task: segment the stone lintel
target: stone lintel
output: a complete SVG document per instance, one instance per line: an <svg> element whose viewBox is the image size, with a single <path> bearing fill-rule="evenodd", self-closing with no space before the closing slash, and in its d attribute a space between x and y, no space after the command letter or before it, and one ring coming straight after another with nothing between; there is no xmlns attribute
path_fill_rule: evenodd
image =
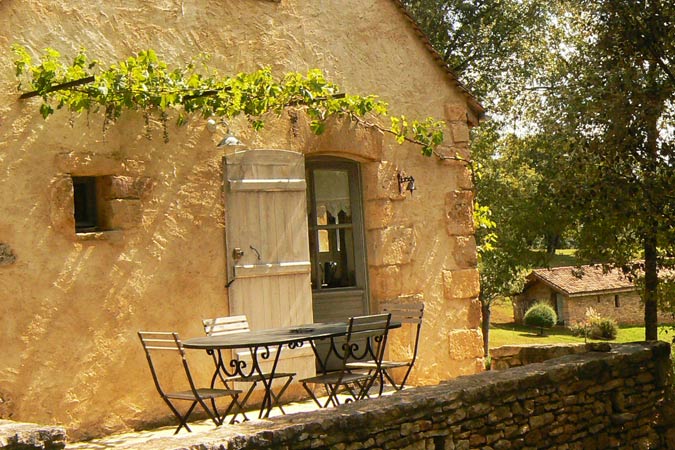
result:
<svg viewBox="0 0 675 450"><path fill-rule="evenodd" d="M84 152L64 152L56 155L56 166L60 172L71 174L75 176L98 176L109 175L117 173L122 173L124 169L123 161L111 157L106 155Z"/></svg>

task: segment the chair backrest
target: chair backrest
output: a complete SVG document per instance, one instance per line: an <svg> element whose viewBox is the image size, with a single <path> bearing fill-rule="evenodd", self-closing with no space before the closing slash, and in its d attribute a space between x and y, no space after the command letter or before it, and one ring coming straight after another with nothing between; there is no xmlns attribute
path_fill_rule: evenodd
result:
<svg viewBox="0 0 675 450"><path fill-rule="evenodd" d="M373 360L381 362L384 354L391 316L390 312L372 315L350 317L348 324L348 329L345 341L341 343L341 351L337 355L341 356L344 364L351 360Z"/></svg>
<svg viewBox="0 0 675 450"><path fill-rule="evenodd" d="M166 393L160 382L160 375L157 364L152 356L158 353L167 354L174 353L176 358L179 358L186 376L190 389L194 392L196 389L185 354L185 352L177 332L139 331L138 334L145 352L155 385L161 396L165 397ZM173 379L173 374L167 374L170 375ZM175 364L171 367L176 368Z"/></svg>
<svg viewBox="0 0 675 450"><path fill-rule="evenodd" d="M411 358L411 364L416 359L422 322L424 311L424 303L388 303L390 302L381 304L381 308L382 312L387 312L391 314L391 320L395 322L400 322L403 326L406 324L410 324L415 327L414 334L413 352Z"/></svg>
<svg viewBox="0 0 675 450"><path fill-rule="evenodd" d="M246 315L238 315L234 316L226 316L202 320L205 333L209 336L218 336L242 332L246 332L250 330Z"/></svg>

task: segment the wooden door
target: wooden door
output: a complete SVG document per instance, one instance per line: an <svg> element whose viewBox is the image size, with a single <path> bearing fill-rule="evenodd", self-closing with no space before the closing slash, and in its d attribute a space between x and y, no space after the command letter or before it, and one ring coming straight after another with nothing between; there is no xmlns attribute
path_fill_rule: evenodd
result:
<svg viewBox="0 0 675 450"><path fill-rule="evenodd" d="M245 314L252 329L261 329L312 323L312 300L306 212L306 185L304 177L304 158L302 154L283 150L248 150L225 156L225 204L227 257L230 315ZM312 373L313 361L311 351L303 350L305 369L293 367L294 372ZM281 358L298 357L298 352L292 352L285 349Z"/></svg>

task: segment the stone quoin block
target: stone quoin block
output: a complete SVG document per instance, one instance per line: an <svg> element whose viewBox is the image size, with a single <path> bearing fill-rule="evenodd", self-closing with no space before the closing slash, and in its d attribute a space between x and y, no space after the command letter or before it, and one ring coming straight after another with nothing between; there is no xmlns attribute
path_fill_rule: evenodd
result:
<svg viewBox="0 0 675 450"><path fill-rule="evenodd" d="M467 109L465 104L461 103L447 103L444 108L445 120L451 122L459 121L467 122Z"/></svg>
<svg viewBox="0 0 675 450"><path fill-rule="evenodd" d="M369 271L370 277L369 281L371 292L374 298L385 299L390 299L398 297L402 291L403 279L401 275L401 271L399 266L393 265L391 266L370 267Z"/></svg>
<svg viewBox="0 0 675 450"><path fill-rule="evenodd" d="M443 271L443 283L444 297L448 300L472 298L477 298L480 290L479 275L477 269L466 269L464 270L458 270L454 271L446 270Z"/></svg>
<svg viewBox="0 0 675 450"><path fill-rule="evenodd" d="M369 262L374 266L393 265L410 263L412 259L412 255L415 248L415 236L412 228L403 226L395 226L379 230L373 230L368 233L369 255L373 255Z"/></svg>
<svg viewBox="0 0 675 450"><path fill-rule="evenodd" d="M474 231L473 216L473 193L470 191L454 191L446 194L445 199L445 211L447 230L448 235L452 236L459 235L472 235Z"/></svg>
<svg viewBox="0 0 675 450"><path fill-rule="evenodd" d="M397 174L399 171L395 163L385 161L380 162L363 164L362 169L364 184L364 195L367 200L383 199L400 200L404 198L399 192Z"/></svg>
<svg viewBox="0 0 675 450"><path fill-rule="evenodd" d="M469 142L470 136L469 128L466 122L462 123L463 122L454 122L449 125L451 131L451 135L452 139L455 144L460 143Z"/></svg>

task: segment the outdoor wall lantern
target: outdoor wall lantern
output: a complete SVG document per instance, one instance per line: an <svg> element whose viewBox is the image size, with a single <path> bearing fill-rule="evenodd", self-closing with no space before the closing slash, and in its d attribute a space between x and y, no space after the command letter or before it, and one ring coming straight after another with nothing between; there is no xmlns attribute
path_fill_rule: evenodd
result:
<svg viewBox="0 0 675 450"><path fill-rule="evenodd" d="M415 180L413 176L405 176L401 172L397 172L397 176L399 188L399 194L403 194L405 190L409 191L412 196L414 190L416 190L415 184Z"/></svg>
<svg viewBox="0 0 675 450"><path fill-rule="evenodd" d="M217 145L218 148L226 146L239 146L244 145L239 139L230 132L229 125L225 120L217 121L211 117L207 121L207 129L212 133L218 132L218 126L223 124L226 128L226 135Z"/></svg>

